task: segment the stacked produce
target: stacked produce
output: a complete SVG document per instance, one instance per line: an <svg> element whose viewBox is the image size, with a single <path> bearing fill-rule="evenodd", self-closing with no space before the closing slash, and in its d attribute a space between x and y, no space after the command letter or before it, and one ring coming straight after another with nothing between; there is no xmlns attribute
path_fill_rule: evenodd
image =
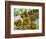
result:
<svg viewBox="0 0 46 39"><path fill-rule="evenodd" d="M15 8L14 11L14 17L21 15L20 16L18 20L17 20L16 19L18 18L14 19L14 21L15 19L17 21L15 21L14 22L14 29L19 30L25 30L34 29L38 29L38 25L39 27L38 22L39 21L35 21L39 19L39 10L37 9L21 9L17 8L19 9ZM21 18L21 19L20 20L20 18ZM36 22L38 23L35 23Z"/></svg>

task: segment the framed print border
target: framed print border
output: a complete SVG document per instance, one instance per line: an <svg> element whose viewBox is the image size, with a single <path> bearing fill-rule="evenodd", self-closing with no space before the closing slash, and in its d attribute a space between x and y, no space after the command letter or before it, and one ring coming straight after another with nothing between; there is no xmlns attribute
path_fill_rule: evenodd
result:
<svg viewBox="0 0 46 39"><path fill-rule="evenodd" d="M45 4L44 3L40 3L30 2L23 2L11 1L5 1L5 38L10 38L23 37L29 37L40 36L44 36L45 34ZM41 6L42 8L42 33L33 33L21 34L10 34L11 24L10 25L11 21L11 12L10 8L11 10L10 6L12 5L18 5L31 6Z"/></svg>

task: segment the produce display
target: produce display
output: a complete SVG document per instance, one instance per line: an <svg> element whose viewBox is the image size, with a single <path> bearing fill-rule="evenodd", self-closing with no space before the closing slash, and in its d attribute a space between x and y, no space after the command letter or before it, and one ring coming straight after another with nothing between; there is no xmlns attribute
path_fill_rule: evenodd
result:
<svg viewBox="0 0 46 39"><path fill-rule="evenodd" d="M39 23L39 10L38 9L24 9L22 8L21 10L20 8L14 8L14 28L15 30L31 30L31 29L38 29L39 27L38 27L39 25L38 24ZM17 17L17 16L20 16L20 17ZM15 19L15 17L17 18ZM16 21L15 21L16 20Z"/></svg>

